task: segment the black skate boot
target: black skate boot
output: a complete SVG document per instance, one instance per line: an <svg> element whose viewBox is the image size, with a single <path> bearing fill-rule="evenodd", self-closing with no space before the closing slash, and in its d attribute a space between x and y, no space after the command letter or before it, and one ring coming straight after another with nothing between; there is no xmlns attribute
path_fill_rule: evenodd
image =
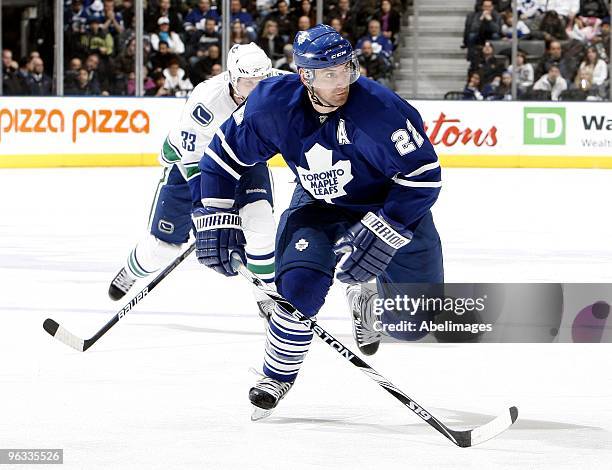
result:
<svg viewBox="0 0 612 470"><path fill-rule="evenodd" d="M372 299L376 294L363 292L361 286L357 284L348 286L345 293L353 322L353 335L356 343L361 353L367 356L374 355L377 351L382 337L381 333L374 330L373 326L375 322L381 319L380 315L373 312L372 305Z"/></svg>
<svg viewBox="0 0 612 470"><path fill-rule="evenodd" d="M254 421L265 418L270 415L279 402L287 393L291 388L294 382L281 382L266 376L262 376L249 391L249 399L254 406L254 409L251 418Z"/></svg>
<svg viewBox="0 0 612 470"><path fill-rule="evenodd" d="M124 297L127 292L129 291L136 281L136 278L131 277L127 272L126 268L122 268L115 277L112 281L109 287L108 294L112 300L116 301Z"/></svg>

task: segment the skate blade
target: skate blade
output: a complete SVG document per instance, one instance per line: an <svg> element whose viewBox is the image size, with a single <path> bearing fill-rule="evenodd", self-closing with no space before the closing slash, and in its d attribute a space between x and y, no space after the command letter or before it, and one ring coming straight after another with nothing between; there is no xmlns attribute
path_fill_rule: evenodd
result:
<svg viewBox="0 0 612 470"><path fill-rule="evenodd" d="M257 407L254 406L251 418L252 421L257 421L265 418L271 415L273 411L273 409L268 409L268 410Z"/></svg>

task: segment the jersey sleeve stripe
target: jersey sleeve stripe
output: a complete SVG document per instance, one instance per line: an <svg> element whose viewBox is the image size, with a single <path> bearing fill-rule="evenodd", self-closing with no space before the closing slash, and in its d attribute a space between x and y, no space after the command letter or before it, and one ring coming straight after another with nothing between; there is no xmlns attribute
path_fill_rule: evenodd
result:
<svg viewBox="0 0 612 470"><path fill-rule="evenodd" d="M408 187L423 188L439 188L443 185L441 181L436 182L418 181L420 182L414 181L409 181L396 177L392 180L397 184Z"/></svg>
<svg viewBox="0 0 612 470"><path fill-rule="evenodd" d="M234 206L234 199L206 198L201 199L201 201L204 206L209 206L221 209L228 209Z"/></svg>
<svg viewBox="0 0 612 470"><path fill-rule="evenodd" d="M205 150L205 154L207 155L221 167L225 171L236 180L240 180L240 175L235 171L226 163L209 147Z"/></svg>
<svg viewBox="0 0 612 470"><path fill-rule="evenodd" d="M230 158L231 158L237 163L242 166L250 167L255 164L249 164L245 163L238 159L232 148L228 144L223 133L220 128L216 132L216 134L219 138L221 142L223 148Z"/></svg>
<svg viewBox="0 0 612 470"><path fill-rule="evenodd" d="M403 176L405 178L409 178L417 176L422 174L426 172L440 167L440 165L439 161L435 161L437 162L430 163L422 166L407 175Z"/></svg>

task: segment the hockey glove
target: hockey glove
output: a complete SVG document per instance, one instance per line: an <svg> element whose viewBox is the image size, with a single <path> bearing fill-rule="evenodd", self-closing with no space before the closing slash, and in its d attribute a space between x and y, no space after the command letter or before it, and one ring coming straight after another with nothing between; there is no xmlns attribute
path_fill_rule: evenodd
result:
<svg viewBox="0 0 612 470"><path fill-rule="evenodd" d="M398 249L409 243L412 237L412 232L405 230L399 231L382 217L369 211L362 220L350 228L347 233L336 242L334 249L337 255L349 254L342 259L336 277L342 282L352 284L363 282L368 282L384 272Z"/></svg>
<svg viewBox="0 0 612 470"><path fill-rule="evenodd" d="M225 210L209 207L199 207L194 210L192 217L196 232L196 255L199 262L226 276L234 276L238 274L230 267L231 252L237 252L246 265L245 247L246 241L242 228L240 215L231 210Z"/></svg>

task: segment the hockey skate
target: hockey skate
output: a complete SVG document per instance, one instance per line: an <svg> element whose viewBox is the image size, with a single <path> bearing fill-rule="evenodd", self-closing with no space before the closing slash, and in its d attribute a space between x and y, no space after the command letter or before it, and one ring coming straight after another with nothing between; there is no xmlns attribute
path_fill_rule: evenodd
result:
<svg viewBox="0 0 612 470"><path fill-rule="evenodd" d="M131 277L127 272L126 268L122 268L117 274L110 284L108 292L109 297L113 300L116 301L122 298L129 291L136 281L136 278Z"/></svg>
<svg viewBox="0 0 612 470"><path fill-rule="evenodd" d="M251 418L254 422L267 417L271 414L278 403L287 393L291 388L294 382L282 382L258 373L260 377L254 387L249 390L249 399L254 406L254 409Z"/></svg>
<svg viewBox="0 0 612 470"><path fill-rule="evenodd" d="M367 356L373 355L377 352L382 336L380 332L375 331L373 326L376 321L380 321L380 315L373 312L371 301L376 294L369 294L363 291L360 285L357 284L348 286L345 293L353 321L353 335L356 343L361 353Z"/></svg>

